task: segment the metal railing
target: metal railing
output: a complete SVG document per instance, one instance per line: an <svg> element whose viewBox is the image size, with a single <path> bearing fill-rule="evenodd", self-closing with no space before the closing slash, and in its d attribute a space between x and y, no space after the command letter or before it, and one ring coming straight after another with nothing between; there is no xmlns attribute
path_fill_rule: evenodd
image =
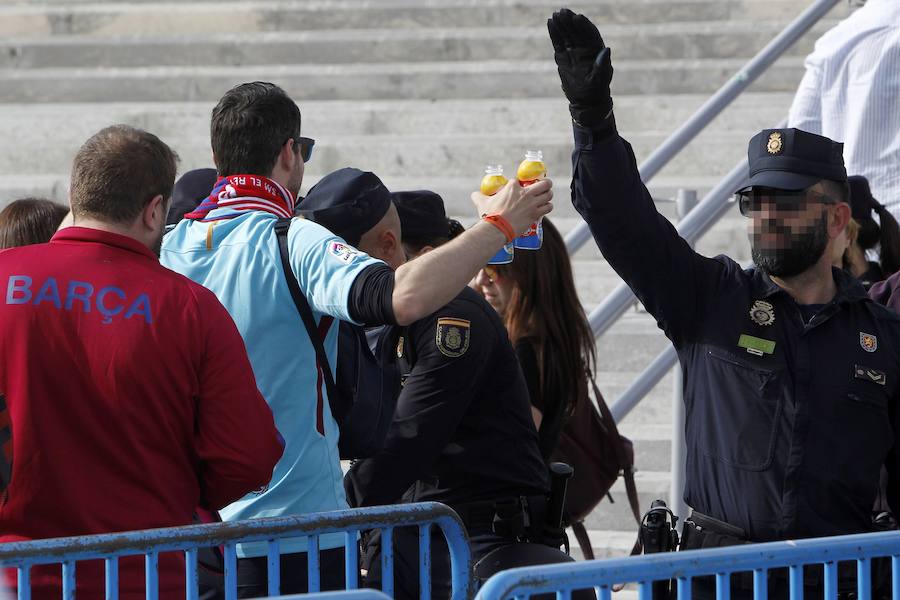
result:
<svg viewBox="0 0 900 600"><path fill-rule="evenodd" d="M872 558L890 557L892 570L892 599L900 600L900 531L886 532L734 546L704 550L661 553L632 557L511 569L496 574L482 586L475 600L504 600L508 598L523 600L534 594L555 592L559 600L570 600L573 590L594 589L600 600L611 600L611 586L624 583L637 583L639 600L651 600L653 596L653 583L675 579L678 600L691 600L691 579L701 576L715 576L716 596L718 600L727 600L730 596L730 575L737 573L752 573L754 600L765 600L767 596L767 577L770 569L788 568L788 582L791 600L803 600L803 567L807 565L824 565L824 596L826 600L838 599L838 561L857 561L857 597L861 600L871 600Z"/></svg>
<svg viewBox="0 0 900 600"><path fill-rule="evenodd" d="M269 597L269 600L369 600L390 600L390 597L380 591L369 589L358 589L356 590L350 590L289 595L285 596Z"/></svg>
<svg viewBox="0 0 900 600"><path fill-rule="evenodd" d="M306 537L308 546L308 587L310 592L320 591L319 554L319 536L331 533L344 533L345 577L348 589L356 589L359 576L357 538L361 530L380 529L382 536L383 593L393 597L393 565L392 532L396 527L419 526L419 566L421 590L430 590L430 535L432 527L438 527L446 538L451 560L452 600L466 600L471 596L470 585L471 555L465 530L461 521L453 510L441 503L420 503L347 510L291 516L107 534L0 544L0 568L16 568L18 572L18 599L29 600L31 596L30 567L37 565L62 564L62 593L67 600L76 597L76 561L105 560L106 599L118 599L118 558L125 556L144 555L145 561L146 599L153 600L159 597L158 555L165 552L184 552L187 600L198 599L198 548L224 546L225 596L227 600L236 599L237 577L236 545L245 542L268 542L268 594L276 597L280 592L279 539Z"/></svg>

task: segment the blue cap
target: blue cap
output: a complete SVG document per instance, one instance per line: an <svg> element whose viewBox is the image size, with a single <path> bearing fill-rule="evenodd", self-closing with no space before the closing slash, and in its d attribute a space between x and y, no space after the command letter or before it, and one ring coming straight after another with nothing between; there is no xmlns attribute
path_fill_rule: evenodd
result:
<svg viewBox="0 0 900 600"><path fill-rule="evenodd" d="M167 225L176 224L182 220L185 214L193 212L202 201L208 198L218 178L216 170L212 168L201 168L186 172L175 182L172 194L172 198L167 217Z"/></svg>
<svg viewBox="0 0 900 600"><path fill-rule="evenodd" d="M404 240L426 240L434 238L451 238L451 220L447 218L442 197L433 191L425 190L410 191L396 192L392 194L394 203L397 208L401 223L402 236Z"/></svg>
<svg viewBox="0 0 900 600"><path fill-rule="evenodd" d="M745 191L757 187L762 187L794 191L805 189L824 179L840 182L847 182L847 175L843 159L843 145L828 138L794 128L766 129L756 135L750 140L748 148L749 178L738 191Z"/></svg>
<svg viewBox="0 0 900 600"><path fill-rule="evenodd" d="M296 213L316 222L354 246L358 245L362 236L376 225L386 214L391 204L391 193L374 173L348 167L333 172L323 177L316 185L311 188L306 196L298 205Z"/></svg>

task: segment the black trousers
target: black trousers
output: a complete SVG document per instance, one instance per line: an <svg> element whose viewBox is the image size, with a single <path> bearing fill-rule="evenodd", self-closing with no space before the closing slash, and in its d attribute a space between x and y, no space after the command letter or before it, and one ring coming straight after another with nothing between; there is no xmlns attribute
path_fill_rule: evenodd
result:
<svg viewBox="0 0 900 600"><path fill-rule="evenodd" d="M238 560L238 581L237 586L238 598L268 598L268 558L264 557L244 558ZM308 593L308 576L307 553L294 553L280 555L281 594ZM345 590L345 554L344 547L320 551L320 591Z"/></svg>
<svg viewBox="0 0 900 600"><path fill-rule="evenodd" d="M394 599L399 600L418 600L420 585L418 539L418 528L405 527L393 529L394 571ZM431 599L436 600L448 599L451 594L451 568L449 551L443 534L438 530L433 530L431 537ZM361 566L368 571L363 583L367 588L382 589L381 550L381 537L379 532L372 532L363 541ZM494 549L514 543L492 533L483 533L471 532L469 538L473 564Z"/></svg>
<svg viewBox="0 0 900 600"><path fill-rule="evenodd" d="M729 536L707 531L698 534L693 531L683 539L681 550L689 550L740 545L749 543ZM891 587L890 574L890 560L886 558L871 560L872 599L877 600L890 598ZM824 597L824 565L806 565L803 570L803 595L805 600L817 599ZM788 600L790 595L789 568L777 568L768 570L766 583L769 600ZM857 596L856 561L846 561L838 563L838 599L850 600ZM752 600L754 587L752 572L742 572L730 575L730 590L732 600ZM692 599L697 600L716 600L716 587L715 576L692 578ZM673 580L669 598L676 598L675 584ZM654 586L655 595L660 586L665 587L665 582ZM688 522L685 527L691 527Z"/></svg>

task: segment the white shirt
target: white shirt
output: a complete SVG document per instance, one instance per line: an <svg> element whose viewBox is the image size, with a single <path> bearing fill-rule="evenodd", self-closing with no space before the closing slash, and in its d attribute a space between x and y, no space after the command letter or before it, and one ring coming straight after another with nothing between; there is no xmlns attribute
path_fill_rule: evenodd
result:
<svg viewBox="0 0 900 600"><path fill-rule="evenodd" d="M806 71L790 110L788 126L823 135L844 144L844 157L848 175L862 175L868 178L873 195L900 219L900 0L869 0L865 5L820 38L806 61Z"/></svg>

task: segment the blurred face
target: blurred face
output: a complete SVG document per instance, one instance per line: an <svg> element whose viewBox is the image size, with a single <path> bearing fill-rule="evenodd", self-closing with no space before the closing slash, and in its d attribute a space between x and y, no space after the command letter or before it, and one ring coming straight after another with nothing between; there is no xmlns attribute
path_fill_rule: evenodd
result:
<svg viewBox="0 0 900 600"><path fill-rule="evenodd" d="M753 261L758 267L771 276L782 277L793 277L806 271L821 258L829 242L828 224L829 210L835 205L822 195L809 189L797 192L765 188L756 188L744 194L740 194L738 199L742 214L750 219L749 232Z"/></svg>
<svg viewBox="0 0 900 600"><path fill-rule="evenodd" d="M502 270L492 265L487 265L480 270L473 281L473 288L477 291L482 294L486 301L497 311L500 316L504 316L505 312L510 300L514 287L512 280L508 277L503 277Z"/></svg>

